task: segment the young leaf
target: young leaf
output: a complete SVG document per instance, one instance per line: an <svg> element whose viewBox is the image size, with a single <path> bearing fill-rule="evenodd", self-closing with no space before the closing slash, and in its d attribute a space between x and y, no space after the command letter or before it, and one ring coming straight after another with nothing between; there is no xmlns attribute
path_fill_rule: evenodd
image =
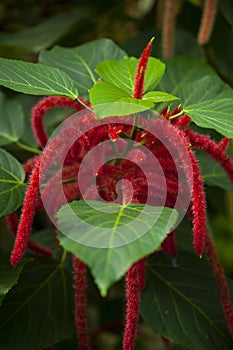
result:
<svg viewBox="0 0 233 350"><path fill-rule="evenodd" d="M0 292L0 305L1 305L4 299L7 294L11 289L17 283L25 262L25 260L16 267L12 267L9 261L9 257L4 251L0 251L0 267L1 265L0 272L0 287L1 285Z"/></svg>
<svg viewBox="0 0 233 350"><path fill-rule="evenodd" d="M123 116L142 111L152 108L154 104L153 102L133 98L127 93L123 90L111 84L103 82L98 82L89 90L90 96L90 100L97 118L102 118L110 116Z"/></svg>
<svg viewBox="0 0 233 350"><path fill-rule="evenodd" d="M23 200L25 186L24 182L25 174L23 169L20 163L10 154L4 150L0 148L0 217L8 214L16 210L22 204Z"/></svg>
<svg viewBox="0 0 233 350"><path fill-rule="evenodd" d="M165 102L180 99L177 97L162 91L150 91L145 94L142 99L145 101L151 101L155 103L161 102Z"/></svg>
<svg viewBox="0 0 233 350"><path fill-rule="evenodd" d="M55 68L46 66L41 64L37 64L16 60L0 58L0 85L22 93L36 95L53 95L64 96L69 97L73 99L77 98L78 94L77 86L75 81L70 78L67 74Z"/></svg>
<svg viewBox="0 0 233 350"><path fill-rule="evenodd" d="M1 308L0 321L0 342L2 349L21 350L40 350L69 337L73 335L74 330L73 309L73 291L71 274L61 264L56 262L51 259L36 259L35 261L27 264L19 281L18 285L9 292Z"/></svg>
<svg viewBox="0 0 233 350"><path fill-rule="evenodd" d="M217 99L209 100L183 107L184 112L189 115L193 122L199 126L205 128L210 128L215 130L226 137L233 138L233 117L232 113L233 109L233 98L223 98L221 99Z"/></svg>
<svg viewBox="0 0 233 350"><path fill-rule="evenodd" d="M164 208L132 203L123 206L111 203L104 203L96 201L84 201L80 200L71 203L62 207L57 213L60 244L68 251L76 255L88 265L94 277L96 283L99 288L102 295L106 295L107 289L115 282L120 279L131 265L141 258L149 254L158 248L177 220L177 214L175 210L168 208Z"/></svg>
<svg viewBox="0 0 233 350"><path fill-rule="evenodd" d="M139 59L133 57L129 57L119 61L113 60L106 61L101 63L96 67L96 71L103 80L123 90L131 96L133 92L135 75L136 69ZM149 57L148 63L145 76L145 81L144 92L152 90L157 86L163 75L165 70L165 64L158 60L152 57Z"/></svg>
<svg viewBox="0 0 233 350"><path fill-rule="evenodd" d="M80 94L86 94L89 88L91 88L98 78L98 76L94 70L98 63L110 59L119 60L127 56L126 52L121 49L110 39L100 39L95 41L84 44L74 48L67 48L56 46L51 51L41 51L39 58L39 62L49 66L56 67L65 72L73 79L76 81L76 86L78 87Z"/></svg>
<svg viewBox="0 0 233 350"><path fill-rule="evenodd" d="M6 100L5 96L0 92L0 146L16 142L20 138L23 133L24 129L24 119L23 110L20 104L15 101L11 100Z"/></svg>
<svg viewBox="0 0 233 350"><path fill-rule="evenodd" d="M218 291L214 277L209 265L206 261L191 254L179 252L178 260L176 265L172 264L170 258L162 254L158 254L149 260L146 286L142 293L141 309L141 313L144 319L152 328L156 332L176 343L180 343L190 350L204 350L221 349L228 350L232 349L232 341L223 314L219 298Z"/></svg>

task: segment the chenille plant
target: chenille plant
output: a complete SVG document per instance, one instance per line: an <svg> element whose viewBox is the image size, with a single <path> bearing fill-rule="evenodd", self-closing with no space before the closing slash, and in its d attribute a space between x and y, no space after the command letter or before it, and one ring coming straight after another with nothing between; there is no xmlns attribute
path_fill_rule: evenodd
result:
<svg viewBox="0 0 233 350"><path fill-rule="evenodd" d="M200 150L213 160L221 174L226 173L229 188L233 183L233 162L228 152L233 134L233 93L231 88L220 79L210 67L197 59L174 58L167 62L166 73L164 63L150 56L154 38L150 40L139 59L129 56L109 39L101 39L72 49L57 46L49 51L41 51L38 64L0 58L0 84L21 93L44 96L32 109L31 124L38 147L22 143L20 121L23 112L17 102L2 98L5 113L0 140L2 146L0 166L0 212L14 238L13 250L5 258L3 267L8 271L9 279L0 294L3 302L0 320L0 344L5 349L44 349L74 337L73 322L76 336L76 348L80 350L98 349L95 332L89 322L88 301L91 296L88 290L92 276L102 297L108 299L108 290L115 287L115 282L123 280L125 293L124 310L122 314L122 350L132 350L143 341L143 331L139 329L143 319L168 344L173 343L183 344L187 349L231 349L233 342L233 305L231 301L232 282L227 280L210 231L204 180L196 150ZM69 108L64 126L50 136L46 128L46 115L59 108ZM115 159L107 159L102 147L106 140L111 144ZM20 164L13 154L17 157L16 147L32 155ZM177 223L179 211L184 212L187 229L182 229ZM89 224L83 241L79 234L83 223ZM102 238L102 228L107 232L105 246L97 245ZM189 242L190 232L192 241L186 250L180 248L180 241ZM114 330L114 319L104 326ZM91 151L91 161L81 165ZM122 239L125 244L114 245L113 241ZM148 226L144 234L140 236L140 228ZM123 237L121 231L123 225L128 225ZM155 215L157 221L152 225L148 224ZM121 187L117 187L120 180L127 180ZM155 158L158 168L151 167ZM78 225L74 216L82 218ZM185 182L180 183L180 171ZM135 238L127 241L127 234ZM187 221L193 226L190 231ZM74 279L71 284L70 271ZM90 176L94 171L95 179Z"/></svg>

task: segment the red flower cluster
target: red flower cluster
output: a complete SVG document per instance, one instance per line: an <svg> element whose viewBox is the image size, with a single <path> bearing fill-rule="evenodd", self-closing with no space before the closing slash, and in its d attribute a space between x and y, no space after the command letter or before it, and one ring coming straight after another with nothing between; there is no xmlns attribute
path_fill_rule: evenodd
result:
<svg viewBox="0 0 233 350"><path fill-rule="evenodd" d="M226 152L229 140L225 138L218 144L205 135L198 134L189 129L191 119L185 115L171 119L181 110L175 110L171 115L167 109L162 112L160 117L155 120L145 120L144 125L133 126L126 122L132 117L122 117L122 123L116 123L113 117L105 119L102 125L94 126L95 116L90 110L91 106L88 102L81 100L81 104L68 98L58 97L49 97L42 100L33 110L32 123L34 132L40 146L44 148L48 140L48 136L43 125L43 117L48 110L55 107L71 107L77 111L84 110L83 118L77 120L73 125L59 133L49 144L43 152L43 166L41 166L41 155L33 159L24 165L27 174L31 173L16 236L16 222L17 218L14 213L7 217L8 224L16 238L11 260L13 266L17 265L21 260L27 247L36 253L48 257L52 254L45 248L35 245L29 238L35 209L44 209L39 199L39 173L45 173L55 155L65 165L48 182L43 190L43 197L46 202L46 207L52 216L66 202L70 202L77 198L96 199L96 193L109 202L114 200L139 203L147 203L151 205L164 205L172 208L176 205L181 210L183 205L182 196L178 197L178 192L186 192L180 183L177 171L177 165L181 167L191 195L189 214L193 224L193 242L196 252L200 257L205 252L208 256L218 284L220 296L229 329L233 338L233 308L223 270L217 256L215 248L207 231L206 222L206 204L203 184L197 159L192 147L201 149L220 164L233 182L233 164ZM123 350L133 350L136 336L139 313L140 290L144 288L145 280L145 269L146 257L131 266L125 276L126 300L125 327L123 345ZM89 350L86 304L86 267L78 258L74 257L75 320L79 345L80 350ZM135 77L135 87L133 93L133 98L141 98L143 94L145 73L152 42L151 40L140 58ZM104 163L104 154L95 147L107 140L116 140L118 157L112 161ZM164 252L176 257L175 233L174 229L167 237L161 247ZM148 150L159 163L164 175L152 170L145 150ZM93 148L93 162L86 167L81 168L82 159ZM128 180L133 188L123 187L122 193L117 193L117 183L123 179ZM77 131L81 133L66 155L65 151L67 144ZM79 169L86 180L86 192L81 191L78 176ZM161 140L150 133L147 128L148 125L154 128L161 137L167 140L166 146ZM95 184L88 174L100 164L105 164L98 169ZM127 148L127 139L132 139L140 146L135 148ZM55 189L62 178L64 195ZM186 164L184 154L189 154L190 165ZM167 192L164 200L164 192L163 181L166 185ZM82 130L87 130L87 124L91 129L82 134ZM174 155L169 152L169 148L174 150ZM142 168L137 164L143 164Z"/></svg>

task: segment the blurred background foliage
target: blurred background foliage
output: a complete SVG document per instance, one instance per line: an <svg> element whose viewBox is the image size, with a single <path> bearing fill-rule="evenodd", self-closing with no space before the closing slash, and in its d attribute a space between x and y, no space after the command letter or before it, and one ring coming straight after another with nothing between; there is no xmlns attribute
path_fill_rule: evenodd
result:
<svg viewBox="0 0 233 350"><path fill-rule="evenodd" d="M58 45L69 47L74 47L92 40L106 37L113 40L130 54L138 57L151 37L155 35L155 40L152 55L163 59L163 53L162 14L160 10L161 1L151 0L87 0L83 1L65 0L43 0L39 1L27 0L1 0L0 9L0 56L36 62L40 51ZM179 0L177 10L177 15L174 36L174 47L172 55L183 55L203 58L213 67L223 80L233 87L233 0L219 0L218 11L213 31L209 42L201 47L197 42L197 35L201 20L202 12L202 0ZM122 283L116 284L111 290L107 298L103 300L99 296L95 286L90 278L90 314L91 326L96 342L96 349L116 350L121 348L122 317L124 294ZM233 193L217 187L206 185L206 190L209 212L209 224L217 245L219 255L228 275L233 278ZM22 140L33 146L35 142L30 127L30 108L38 101L38 97L20 95L3 88L4 93L20 101L24 108L26 124L26 130ZM151 349L163 350L165 346L164 342L141 322L136 349ZM65 341L56 346L57 350L67 349L72 350L77 348L74 341ZM184 236L178 233L178 246L190 250L191 244L184 241ZM177 231L186 231L190 228L184 222ZM55 123L60 122L64 115L60 113L55 116ZM16 158L24 160L27 154L19 153ZM233 144L231 143L229 152L233 155ZM170 349L182 349L171 345ZM51 121L48 127L54 128ZM5 245L5 241L0 244Z"/></svg>

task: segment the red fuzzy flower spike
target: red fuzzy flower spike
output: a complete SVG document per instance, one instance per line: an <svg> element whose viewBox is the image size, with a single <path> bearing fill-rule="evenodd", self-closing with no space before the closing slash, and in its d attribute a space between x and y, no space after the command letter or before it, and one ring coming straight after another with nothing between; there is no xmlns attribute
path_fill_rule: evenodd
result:
<svg viewBox="0 0 233 350"><path fill-rule="evenodd" d="M125 280L126 284L126 301L127 299L126 308L126 321L124 333L123 346L123 350L133 350L137 332L139 314L140 296L140 285L141 283L139 273L140 273L139 262L137 262L130 267L126 274Z"/></svg>
<svg viewBox="0 0 233 350"><path fill-rule="evenodd" d="M149 42L143 52L140 58L136 71L135 77L134 88L132 97L134 98L141 99L143 95L144 89L144 84L146 69L148 62L148 61L152 47L152 44L154 40L154 36Z"/></svg>
<svg viewBox="0 0 233 350"><path fill-rule="evenodd" d="M75 256L73 256L73 277L74 281L75 299L75 323L77 335L78 345L80 350L90 350L88 332L87 309L87 300L86 291L87 287L86 278L86 265Z"/></svg>
<svg viewBox="0 0 233 350"><path fill-rule="evenodd" d="M70 99L72 98L57 96L51 96L43 99L33 108L32 113L32 125L33 131L39 144L42 148L44 148L48 140L48 136L43 124L43 119L46 113L50 110L54 108L61 107L72 108L76 110L76 111L80 111L84 109L84 107L79 103L75 100ZM89 105L85 100L81 99L80 100L83 104L88 106Z"/></svg>
<svg viewBox="0 0 233 350"><path fill-rule="evenodd" d="M227 147L229 143L229 139L225 138L219 143L221 144L217 144L207 135L205 135L199 134L191 130L187 129L185 133L193 147L203 150L206 154L212 158L221 165L222 168L224 169L232 183L233 183L233 162L231 159L223 149Z"/></svg>
<svg viewBox="0 0 233 350"><path fill-rule="evenodd" d="M34 214L35 209L39 192L39 178L40 164L40 160L38 160L29 179L29 183L27 191L25 197L17 233L14 247L11 256L11 263L13 267L19 264L23 256L27 246L32 225Z"/></svg>
<svg viewBox="0 0 233 350"><path fill-rule="evenodd" d="M28 249L39 256L47 258L51 258L52 256L52 251L46 248L31 240L29 240L27 246ZM13 236L15 237L17 233L18 221L17 213L15 212L11 213L6 216L6 220L8 227L10 230Z"/></svg>
<svg viewBox="0 0 233 350"><path fill-rule="evenodd" d="M231 335L233 339L233 304L232 304L229 290L225 275L224 270L218 258L215 246L211 238L208 233L207 231L206 233L206 237L205 250L209 259L209 261L216 279L217 284L219 292L221 302L225 318L227 322L229 330L231 334Z"/></svg>
<svg viewBox="0 0 233 350"><path fill-rule="evenodd" d="M193 180L194 182L192 190L192 202L191 206L192 214L193 228L194 242L193 242L195 250L200 257L203 255L205 241L206 223L206 202L205 198L204 187L200 172L200 169L197 161L193 151L190 148L188 149L193 169Z"/></svg>

